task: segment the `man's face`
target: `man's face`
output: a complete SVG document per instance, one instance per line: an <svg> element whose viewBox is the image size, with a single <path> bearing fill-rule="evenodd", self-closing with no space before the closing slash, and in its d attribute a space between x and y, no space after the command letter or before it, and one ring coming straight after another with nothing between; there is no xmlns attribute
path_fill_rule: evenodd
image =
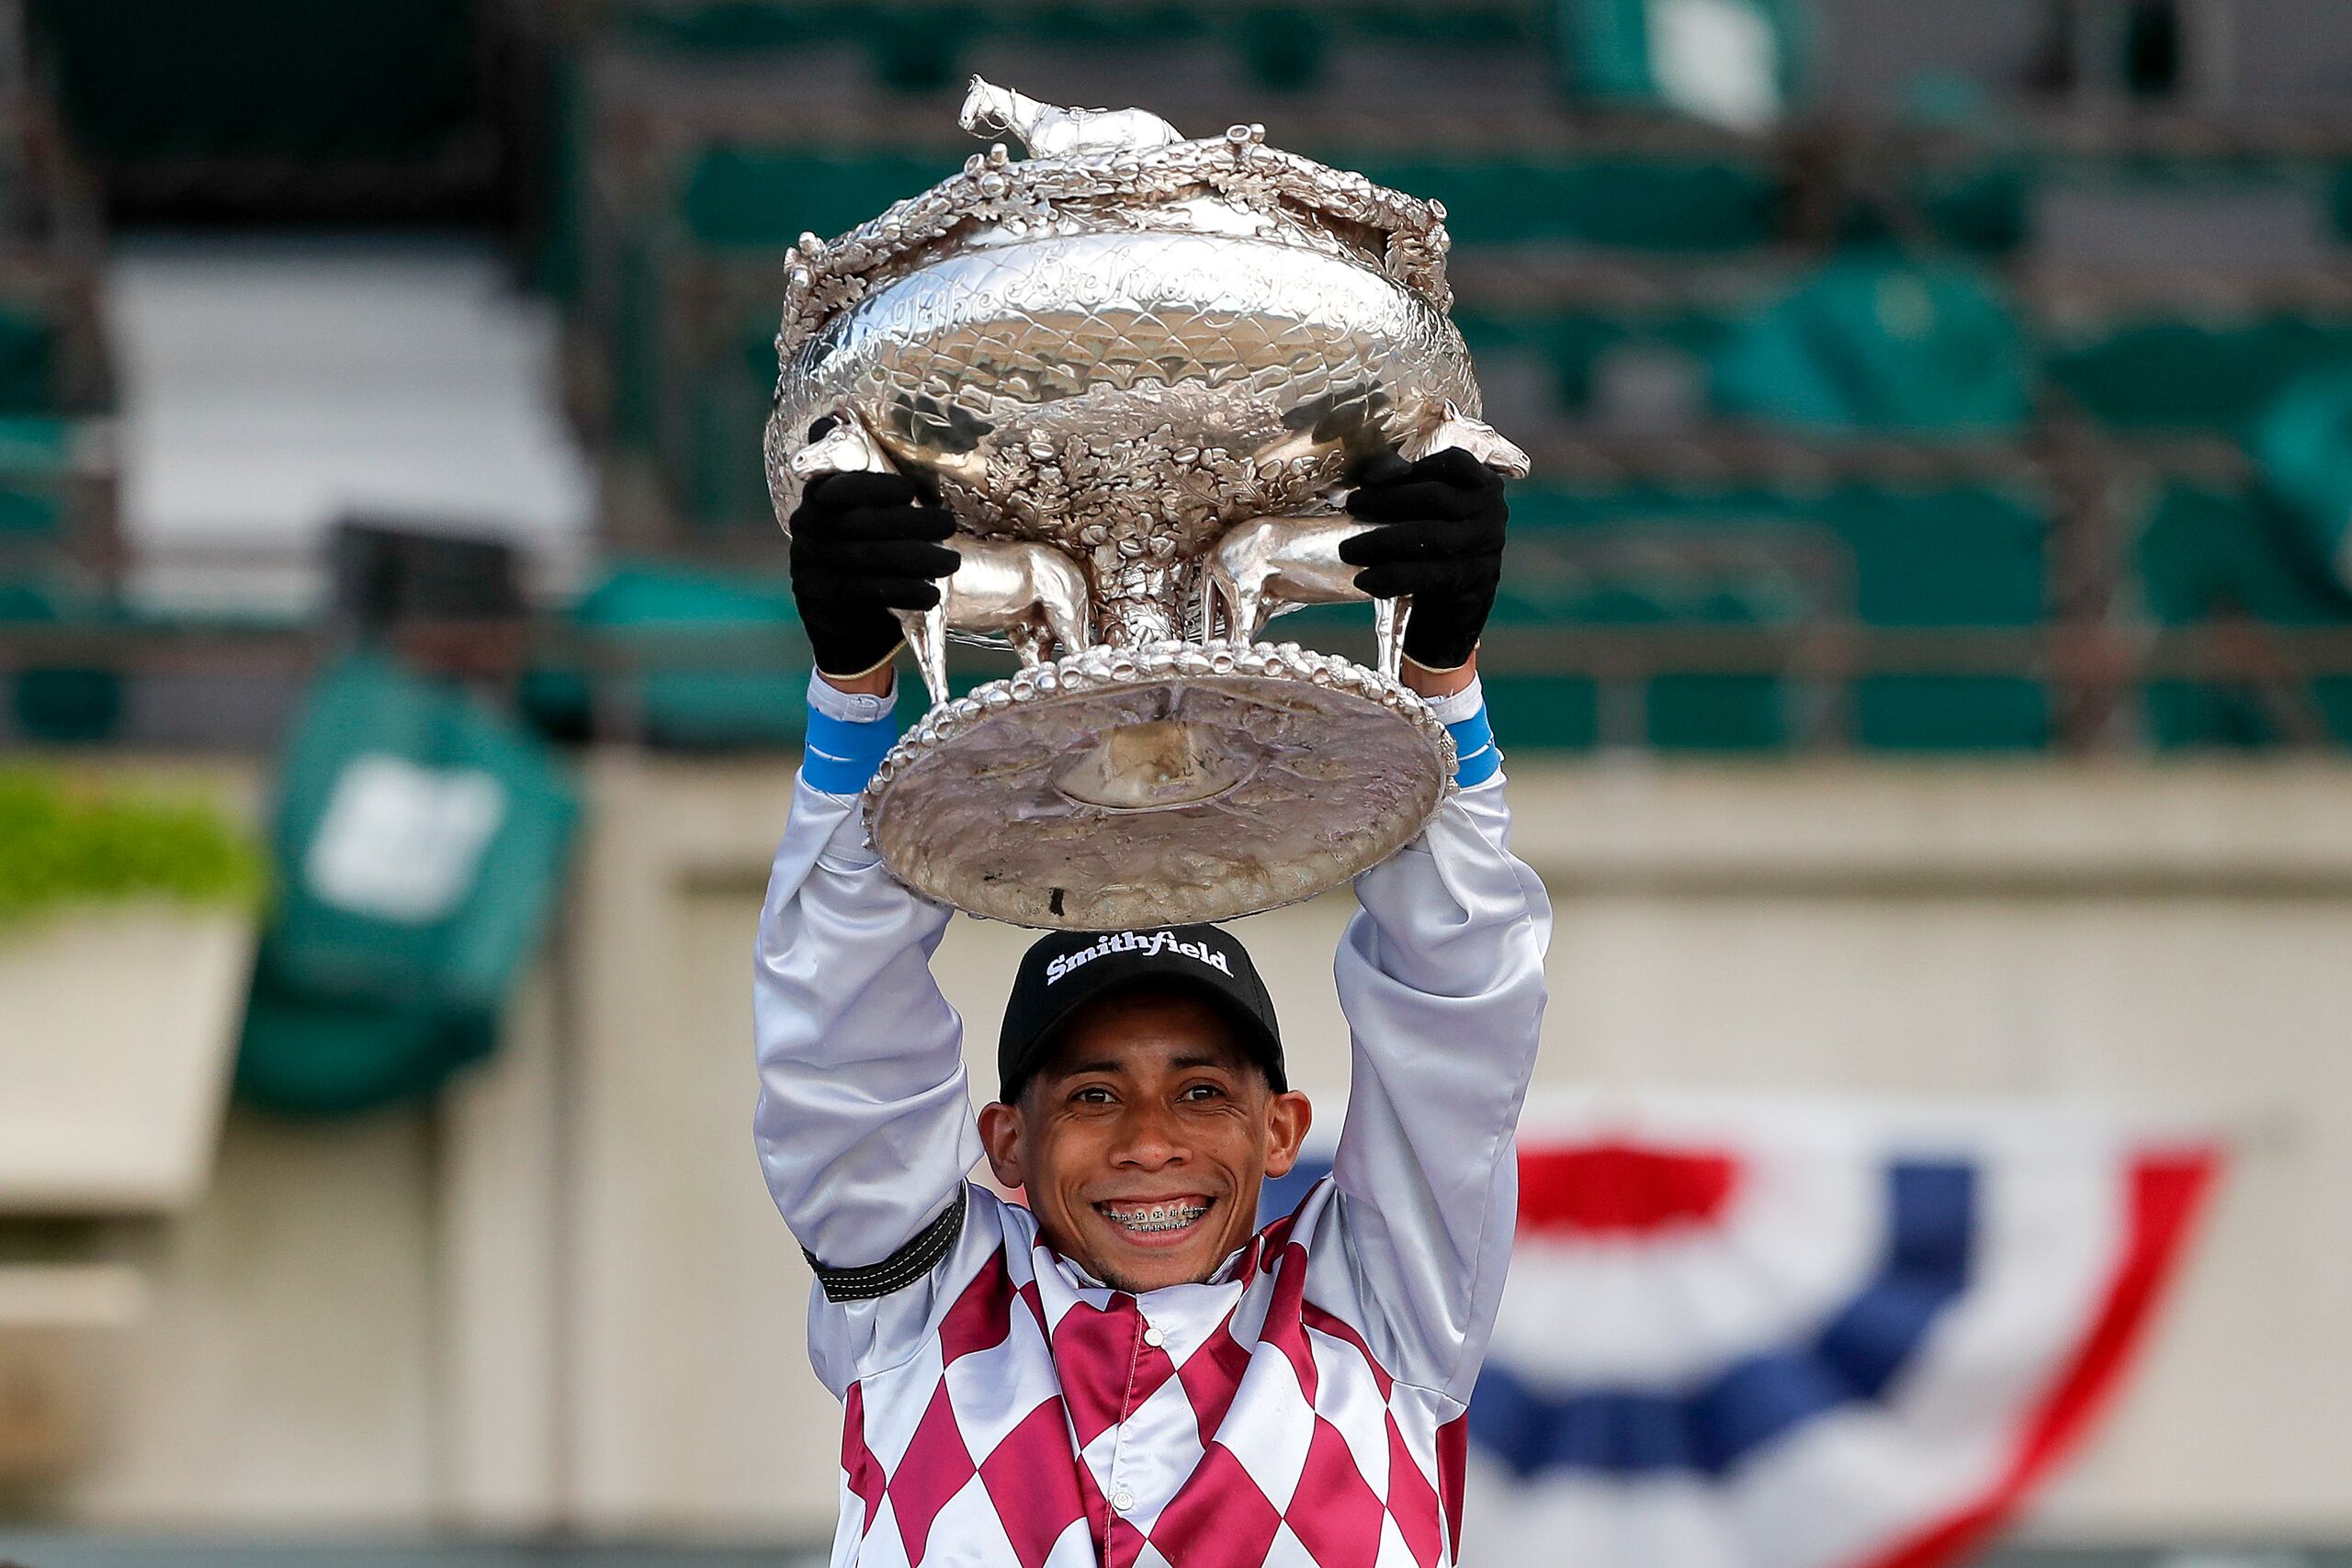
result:
<svg viewBox="0 0 2352 1568"><path fill-rule="evenodd" d="M1181 992L1135 991L1110 996L1080 1012L1063 1030L1054 1055L1029 1078L1014 1104L990 1103L980 1113L980 1133L998 1181L1023 1189L1047 1243L1107 1284L1134 1292L1206 1279L1251 1235L1263 1179L1291 1170L1310 1120L1304 1094L1272 1092L1263 1071L1245 1055L1221 1012L1202 998Z"/></svg>

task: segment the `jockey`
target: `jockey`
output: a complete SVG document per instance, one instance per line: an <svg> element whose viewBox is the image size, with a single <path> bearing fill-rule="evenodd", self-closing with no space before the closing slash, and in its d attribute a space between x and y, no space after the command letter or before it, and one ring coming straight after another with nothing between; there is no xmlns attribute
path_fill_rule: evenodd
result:
<svg viewBox="0 0 2352 1568"><path fill-rule="evenodd" d="M1476 647L1498 587L1505 512L1500 479L1462 451L1371 460L1348 504L1374 526L1341 547L1367 593L1412 596L1403 674L1455 735L1458 785L1417 841L1362 876L1334 970L1352 1040L1351 1089L1333 1169L1287 1216L1257 1229L1261 1184L1293 1168L1312 1116L1307 1097L1290 1088L1275 1012L1242 944L1215 926L1045 936L1015 976L999 1046L997 1098L972 1114L956 1017L928 971L949 912L910 893L882 866L863 833L857 798L892 742L896 609L927 609L956 564L947 516L901 475L851 473L812 479L791 525L794 589L814 651L808 746L763 913L756 956L757 1148L773 1197L816 1270L808 1338L817 1373L845 1406L834 1562L1025 1567L1451 1564L1457 1556L1466 1406L1505 1279L1516 1205L1513 1130L1537 1049L1551 910L1541 883L1508 849L1509 814L1476 675ZM980 1158L1018 1203L967 1179Z"/></svg>

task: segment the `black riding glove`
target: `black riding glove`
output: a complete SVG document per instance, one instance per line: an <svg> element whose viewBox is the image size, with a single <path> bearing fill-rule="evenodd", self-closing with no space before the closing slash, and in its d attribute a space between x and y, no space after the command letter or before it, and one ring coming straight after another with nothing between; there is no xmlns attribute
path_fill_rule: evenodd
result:
<svg viewBox="0 0 2352 1568"><path fill-rule="evenodd" d="M808 480L790 521L790 570L794 597L820 672L845 678L869 672L890 658L903 638L894 610L921 611L940 604L938 580L955 572L960 557L943 544L953 533L953 516L943 507L929 501L912 479L891 473L855 472L820 475Z"/></svg>
<svg viewBox="0 0 2352 1568"><path fill-rule="evenodd" d="M1343 541L1338 551L1343 562L1363 568L1352 580L1359 590L1377 598L1411 596L1402 651L1417 664L1432 671L1453 670L1466 662L1475 651L1498 588L1507 514L1502 477L1464 450L1447 448L1410 464L1392 451L1366 460L1346 505L1351 515L1380 525Z"/></svg>

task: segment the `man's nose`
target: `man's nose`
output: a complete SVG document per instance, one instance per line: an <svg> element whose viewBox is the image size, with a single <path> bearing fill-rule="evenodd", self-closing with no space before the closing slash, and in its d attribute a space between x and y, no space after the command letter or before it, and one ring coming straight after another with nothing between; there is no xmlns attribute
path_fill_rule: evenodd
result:
<svg viewBox="0 0 2352 1568"><path fill-rule="evenodd" d="M1187 1155L1179 1122L1167 1108L1154 1104L1133 1107L1123 1119L1113 1152L1114 1162L1125 1167L1157 1169L1182 1161Z"/></svg>

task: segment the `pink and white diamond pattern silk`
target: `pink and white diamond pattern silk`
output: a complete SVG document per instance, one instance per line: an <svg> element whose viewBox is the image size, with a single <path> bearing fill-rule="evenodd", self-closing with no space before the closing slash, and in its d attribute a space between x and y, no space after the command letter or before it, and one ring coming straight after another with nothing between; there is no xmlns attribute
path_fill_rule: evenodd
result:
<svg viewBox="0 0 2352 1568"><path fill-rule="evenodd" d="M832 1564L1120 1565L1427 1568L1455 1559L1467 1404L1503 1290L1516 1198L1515 1127L1541 1033L1550 909L1540 880L1508 851L1509 814L1500 773L1451 795L1420 839L1364 874L1333 962L1333 986L1349 1024L1351 1089L1329 1177L1207 1280L1131 1295L1107 1288L1039 1244L1032 1213L967 1182L980 1156L964 1066L964 1024L928 971L948 917L897 884L865 842L854 799L799 784L763 908L755 964L754 1017L761 1090L754 1125L764 1177L793 1236L845 1287L811 1299L808 1349L820 1379L846 1406L841 1519ZM1458 697L1456 722L1479 711L1476 682ZM908 1247L934 1232L946 1255Z"/></svg>
<svg viewBox="0 0 2352 1568"><path fill-rule="evenodd" d="M1267 1227L1215 1280L1135 1295L1086 1283L1038 1241L1029 1212L972 1189L966 1237L944 1265L969 1278L941 1280L936 1327L910 1359L851 1383L845 1397L842 1519L834 1564L1145 1568L1430 1568L1453 1562L1464 1461L1462 1405L1440 1393L1396 1382L1376 1360L1363 1333L1315 1301L1316 1247L1342 1248L1338 1201L1330 1182L1318 1183L1294 1215Z"/></svg>

